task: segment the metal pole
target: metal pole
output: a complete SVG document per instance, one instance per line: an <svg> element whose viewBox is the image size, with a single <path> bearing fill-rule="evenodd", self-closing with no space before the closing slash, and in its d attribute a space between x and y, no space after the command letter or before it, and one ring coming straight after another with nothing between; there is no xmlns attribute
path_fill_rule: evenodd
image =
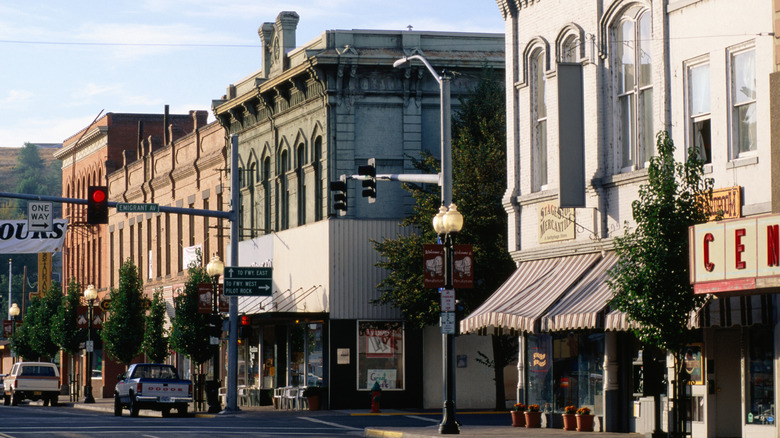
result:
<svg viewBox="0 0 780 438"><path fill-rule="evenodd" d="M439 434L460 434L460 429L455 417L455 373L454 350L454 336L451 334L442 334L442 347L444 354L442 367L443 381L442 383L444 400L442 421L439 426ZM453 254L453 245L451 235L447 234L444 241L445 285L444 289L452 289L453 278L452 274Z"/></svg>
<svg viewBox="0 0 780 438"><path fill-rule="evenodd" d="M12 293L12 259L9 258L9 264L8 287L8 319L11 320L11 315Z"/></svg>
<svg viewBox="0 0 780 438"><path fill-rule="evenodd" d="M84 403L95 403L95 400L93 396L91 379L92 369L92 359L91 338L94 300L89 299L88 302L89 307L88 310L88 334L86 358L86 367L85 377L86 381L85 390L85 396Z"/></svg>
<svg viewBox="0 0 780 438"><path fill-rule="evenodd" d="M209 413L218 413L221 409L218 393L219 389L219 365L220 347L218 342L217 347L214 352L212 360L213 362L213 370L209 401L211 402L208 410ZM219 324L220 320L219 316L218 297L218 276L212 276L212 324Z"/></svg>
<svg viewBox="0 0 780 438"><path fill-rule="evenodd" d="M227 400L227 406L224 412L231 413L240 411L237 405L237 377L238 339L237 335L238 325L238 296L230 296L229 309L228 363ZM231 208L230 212L231 232L231 266L239 266L238 244L239 240L239 197L238 136L234 134L230 136L231 172Z"/></svg>

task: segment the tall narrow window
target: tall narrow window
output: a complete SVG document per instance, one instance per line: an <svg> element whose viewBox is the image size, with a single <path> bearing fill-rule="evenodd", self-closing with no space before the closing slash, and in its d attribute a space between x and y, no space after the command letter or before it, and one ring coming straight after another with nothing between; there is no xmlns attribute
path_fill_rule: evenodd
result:
<svg viewBox="0 0 780 438"><path fill-rule="evenodd" d="M262 184L264 193L263 198L263 206L264 210L263 215L264 221L263 223L264 233L269 233L271 230L271 221L272 217L271 210L271 192L270 175L271 171L270 158L266 157L263 162L263 167Z"/></svg>
<svg viewBox="0 0 780 438"><path fill-rule="evenodd" d="M284 230L289 228L289 201L288 184L286 172L289 168L289 157L287 151L283 151L281 154L281 158L279 178L279 191L281 208L280 213L281 218L280 228Z"/></svg>
<svg viewBox="0 0 780 438"><path fill-rule="evenodd" d="M298 148L297 153L297 161L298 161L296 170L297 176L298 220L298 225L304 225L306 222L306 190L304 166L306 160L304 143L301 143Z"/></svg>
<svg viewBox="0 0 780 438"><path fill-rule="evenodd" d="M533 149L532 158L532 187L533 191L538 191L544 189L548 182L547 141L547 121L546 98L545 52L540 50L533 53L531 58L530 69L531 96L532 132Z"/></svg>
<svg viewBox="0 0 780 438"><path fill-rule="evenodd" d="M314 160L313 164L314 168L314 193L315 197L314 202L315 221L323 220L323 198L322 167L321 161L322 151L322 137L316 137L314 144Z"/></svg>
<svg viewBox="0 0 780 438"><path fill-rule="evenodd" d="M617 100L619 115L616 125L619 148L617 161L623 170L628 170L642 167L654 153L652 71L651 40L652 32L649 12L644 10L633 16L628 16L617 25L615 36L615 60Z"/></svg>
<svg viewBox="0 0 780 438"><path fill-rule="evenodd" d="M690 67L688 71L689 96L689 119L690 145L694 147L698 154L699 159L702 159L706 163L712 163L711 138L710 86L710 70L708 64Z"/></svg>
<svg viewBox="0 0 780 438"><path fill-rule="evenodd" d="M732 142L735 158L747 152L755 151L757 146L756 125L756 85L755 62L755 51L751 50L732 55L731 59L732 87Z"/></svg>

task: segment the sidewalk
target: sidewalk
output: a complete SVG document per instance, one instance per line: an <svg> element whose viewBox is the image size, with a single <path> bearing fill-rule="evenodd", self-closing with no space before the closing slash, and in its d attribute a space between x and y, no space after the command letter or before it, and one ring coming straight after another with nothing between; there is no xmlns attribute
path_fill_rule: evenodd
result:
<svg viewBox="0 0 780 438"><path fill-rule="evenodd" d="M470 437L488 437L492 438L509 437L576 438L582 437L597 438L644 438L643 434L631 433L590 432L585 435L581 435L575 431L564 431L560 429L531 429L511 427L511 421L508 412L497 412L496 415L507 415L507 426L461 426L459 436ZM331 415L335 413L353 416L362 416L421 415L414 411L388 410L378 414L369 414L368 409L362 410L330 410L313 411L279 410L271 406L241 406L239 412L227 414L211 414L201 411L193 411L191 406L189 414L198 417L212 418L222 416L255 416L278 415L313 416ZM417 438L442 437L438 431L438 424L433 426L406 428L402 427L388 428L365 428L363 436L367 437L388 438ZM113 399L105 398L97 398L95 403L89 404L83 403L82 399L76 402L71 402L68 396L60 396L60 405L81 409L113 413ZM160 411L141 410L140 416L148 416L161 417ZM125 410L122 416L128 416L129 412Z"/></svg>

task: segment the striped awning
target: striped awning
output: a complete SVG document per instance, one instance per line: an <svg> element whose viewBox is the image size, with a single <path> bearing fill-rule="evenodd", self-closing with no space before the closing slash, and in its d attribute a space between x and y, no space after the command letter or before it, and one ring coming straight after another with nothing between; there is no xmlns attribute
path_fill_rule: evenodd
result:
<svg viewBox="0 0 780 438"><path fill-rule="evenodd" d="M478 308L459 323L461 332L471 332L489 329L505 329L523 332L534 332L539 330L536 324L549 308L601 258L599 253L586 254L522 262L514 273Z"/></svg>
<svg viewBox="0 0 780 438"><path fill-rule="evenodd" d="M583 329L604 328L604 318L608 302L612 297L612 292L607 283L609 269L617 263L617 257L613 252L609 252L599 261L576 283L568 291L542 318L542 331L553 331Z"/></svg>

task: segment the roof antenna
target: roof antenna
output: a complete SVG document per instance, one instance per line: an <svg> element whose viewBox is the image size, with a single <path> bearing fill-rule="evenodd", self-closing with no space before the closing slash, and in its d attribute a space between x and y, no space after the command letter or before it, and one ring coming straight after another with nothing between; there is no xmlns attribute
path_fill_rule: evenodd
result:
<svg viewBox="0 0 780 438"><path fill-rule="evenodd" d="M408 25L407 27L407 31L412 31L413 27L412 25Z"/></svg>

